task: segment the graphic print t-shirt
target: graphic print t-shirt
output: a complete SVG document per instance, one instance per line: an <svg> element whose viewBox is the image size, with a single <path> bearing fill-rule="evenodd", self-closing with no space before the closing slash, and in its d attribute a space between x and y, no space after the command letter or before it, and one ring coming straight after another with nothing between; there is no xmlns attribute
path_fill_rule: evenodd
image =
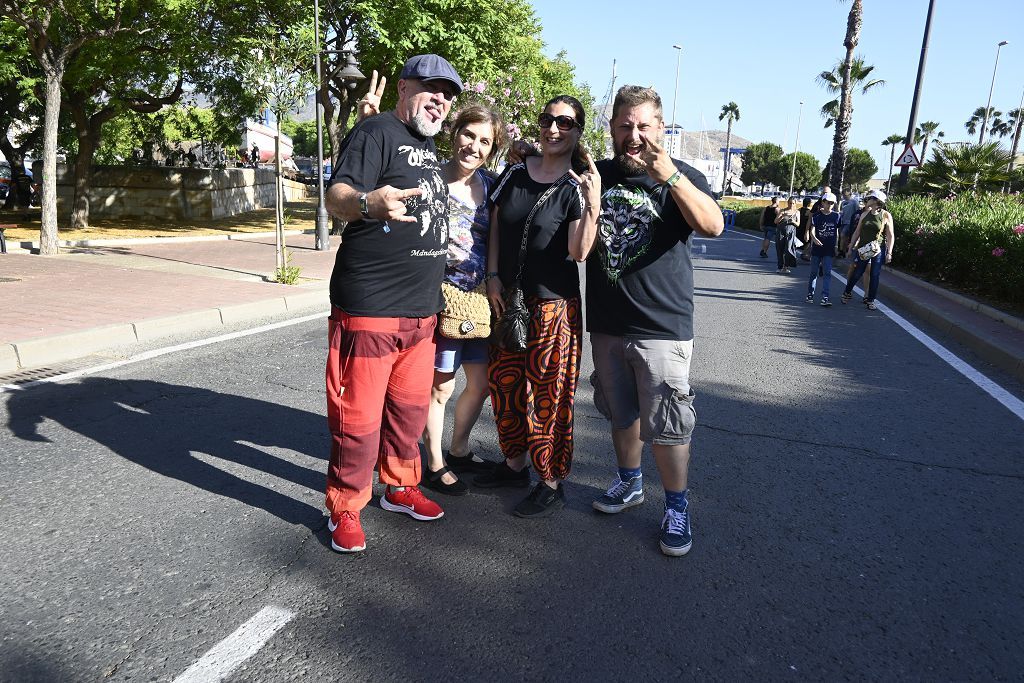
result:
<svg viewBox="0 0 1024 683"><path fill-rule="evenodd" d="M568 252L568 225L582 217L584 197L575 180L565 179L534 214L527 243L525 267L522 285L524 294L545 299L561 299L579 296L579 268ZM506 168L491 196L498 208L497 215L499 227L499 261L497 271L504 287L512 287L518 271L518 258L526 219L540 197L553 183L537 183L530 176L524 163L520 163Z"/></svg>
<svg viewBox="0 0 1024 683"><path fill-rule="evenodd" d="M647 175L626 177L612 160L597 162L602 181L602 202L595 250L587 260L587 297L586 318L588 331L612 335L687 341L693 338L693 273L690 251L692 229L684 219L667 186L657 184ZM673 160L678 170L701 191L711 196L711 191L703 174L681 161Z"/></svg>
<svg viewBox="0 0 1024 683"><path fill-rule="evenodd" d="M331 303L352 315L379 317L425 317L437 313L443 306L440 289L446 262L448 230L447 186L442 179L433 140L419 135L405 125L390 111L362 121L356 125L342 143L339 162L331 181L345 183L360 192L368 192L387 185L400 189L421 188L423 195L407 199L407 213L416 217L415 223L361 219L348 224L338 251L330 285Z"/></svg>
<svg viewBox="0 0 1024 683"><path fill-rule="evenodd" d="M449 235L445 281L458 287L464 291L471 291L482 283L486 274L487 246L489 235L491 202L488 195L495 181L494 175L481 169L476 172L483 188L484 200L480 205L474 205L449 193L448 203L449 211Z"/></svg>
<svg viewBox="0 0 1024 683"><path fill-rule="evenodd" d="M840 213L834 211L829 213L816 212L812 218L816 236L822 243L822 245L813 244L812 249L812 254L817 256L832 255L835 253L836 242L838 229L841 218Z"/></svg>

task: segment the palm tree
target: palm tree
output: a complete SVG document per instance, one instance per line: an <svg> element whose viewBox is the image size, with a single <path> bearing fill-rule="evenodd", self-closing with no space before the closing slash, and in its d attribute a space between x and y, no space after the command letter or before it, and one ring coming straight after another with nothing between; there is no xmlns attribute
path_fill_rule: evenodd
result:
<svg viewBox="0 0 1024 683"><path fill-rule="evenodd" d="M896 144L902 143L905 139L902 134L892 134L882 141L882 146L891 146L890 159L889 174L886 185L886 191L890 192L891 180L894 166L895 154L895 148Z"/></svg>
<svg viewBox="0 0 1024 683"><path fill-rule="evenodd" d="M924 163L912 176L912 184L915 189L939 196L943 196L951 193L958 194L976 189L992 191L998 191L1008 179L1007 167L1010 159L1009 153L999 147L998 142L987 142L983 144L946 145L936 149L931 160Z"/></svg>
<svg viewBox="0 0 1024 683"><path fill-rule="evenodd" d="M854 58L850 75L851 91L859 88L862 94L887 83L884 79L874 79L870 77L875 67L865 64L863 57L859 56ZM831 95L841 92L843 62L839 61L830 71L822 71L816 78L817 83L826 88ZM825 121L824 127L829 128L838 121L840 113L840 98L836 97L822 106L819 113Z"/></svg>
<svg viewBox="0 0 1024 683"><path fill-rule="evenodd" d="M740 112L738 106L735 102L730 102L723 106L718 120L727 119L727 134L726 149L724 157L724 167L723 176L722 195L725 195L731 156L731 131L733 122L740 120Z"/></svg>
<svg viewBox="0 0 1024 683"><path fill-rule="evenodd" d="M1022 131L1024 127L1024 110L1018 108L1008 112L1014 131L1011 146L1011 158L1008 167L1008 174L1012 174L1014 168Z"/></svg>
<svg viewBox="0 0 1024 683"><path fill-rule="evenodd" d="M986 116L986 107L978 107L964 125L969 134L973 134L981 128L984 123ZM997 111L993 108L988 108L988 117L990 120L1002 116L1002 112ZM981 143L984 132L979 133L979 144Z"/></svg>
<svg viewBox="0 0 1024 683"><path fill-rule="evenodd" d="M1014 126L1010 120L1003 120L1000 116L996 116L991 123L988 130L989 134L994 137L1005 137L1013 132Z"/></svg>
<svg viewBox="0 0 1024 683"><path fill-rule="evenodd" d="M915 132L915 143L919 142L923 142L922 150L920 158L923 163L925 159L929 139L934 138L938 145L938 139L944 137L944 132L938 130L940 123L932 121L925 121L918 126Z"/></svg>
<svg viewBox="0 0 1024 683"><path fill-rule="evenodd" d="M837 189L842 187L849 136L852 119L852 92L853 88L852 71L855 59L854 52L859 40L863 19L863 7L862 0L852 0L851 7L848 17L844 45L846 52L839 74L839 105L833 142L831 175L830 184Z"/></svg>

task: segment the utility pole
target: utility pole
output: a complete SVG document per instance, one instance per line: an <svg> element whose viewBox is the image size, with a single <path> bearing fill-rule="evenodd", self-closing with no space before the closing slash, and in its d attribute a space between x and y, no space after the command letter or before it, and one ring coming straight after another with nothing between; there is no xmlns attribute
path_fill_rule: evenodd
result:
<svg viewBox="0 0 1024 683"><path fill-rule="evenodd" d="M912 143L917 120L919 103L929 44L930 31L935 3L935 0L929 0L929 4L927 14L915 87L908 126L904 144ZM905 186L909 177L909 167L903 165L896 187L901 188Z"/></svg>

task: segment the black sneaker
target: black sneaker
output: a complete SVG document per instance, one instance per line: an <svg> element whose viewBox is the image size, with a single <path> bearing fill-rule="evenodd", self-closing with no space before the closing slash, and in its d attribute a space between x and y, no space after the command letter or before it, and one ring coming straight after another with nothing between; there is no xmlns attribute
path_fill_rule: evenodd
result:
<svg viewBox="0 0 1024 683"><path fill-rule="evenodd" d="M522 488L528 487L530 483L530 474L528 466L519 471L515 471L508 466L507 461L503 461L488 471L478 474L472 482L477 486L485 488L511 487Z"/></svg>
<svg viewBox="0 0 1024 683"><path fill-rule="evenodd" d="M564 507L565 503L564 487L560 484L557 489L552 489L543 482L539 482L527 497L515 506L513 513L516 517L526 518L545 517Z"/></svg>
<svg viewBox="0 0 1024 683"><path fill-rule="evenodd" d="M489 471L497 464L492 461L488 461L480 459L471 452L464 456L455 456L448 452L445 458L446 463L453 472L457 473L472 472L476 473Z"/></svg>
<svg viewBox="0 0 1024 683"><path fill-rule="evenodd" d="M767 253L763 251L762 250L759 254L761 258L767 258Z"/></svg>

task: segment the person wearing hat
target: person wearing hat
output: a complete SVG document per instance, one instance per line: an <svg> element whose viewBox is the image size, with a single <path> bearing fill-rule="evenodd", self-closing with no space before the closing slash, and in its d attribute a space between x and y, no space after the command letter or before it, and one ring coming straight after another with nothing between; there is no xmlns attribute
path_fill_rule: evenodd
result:
<svg viewBox="0 0 1024 683"><path fill-rule="evenodd" d="M842 298L844 305L852 299L852 291L862 276L866 268L870 265L872 274L864 302L868 309L876 310L875 301L878 289L882 264L890 262L894 248L894 232L892 215L884 208L888 197L883 190L873 190L866 195L865 200L866 205L851 239L848 255L852 257L857 254L854 271L848 280ZM878 246L877 250L861 251L869 245ZM872 256L870 251L876 251Z"/></svg>
<svg viewBox="0 0 1024 683"><path fill-rule="evenodd" d="M332 548L340 552L359 552L367 546L359 514L371 498L374 466L386 488L380 502L385 510L406 514L422 522L441 518L444 511L420 492L421 464L417 443L426 423L434 368L436 314L444 307L440 289L446 263L448 228L448 195L433 141L464 85L454 67L441 56L429 54L410 57L400 74L396 109L359 121L343 141L326 200L327 211L347 224L330 281L329 345L326 375L328 424L333 439L327 475L326 505L331 515Z"/></svg>
<svg viewBox="0 0 1024 683"><path fill-rule="evenodd" d="M819 265L822 269L822 291L821 306L830 308L829 291L833 256L835 252L837 235L840 223L840 214L834 210L836 198L832 192L826 192L818 203L818 210L814 212L810 222L809 241L811 245L811 266L808 283L807 303L813 303L815 287L819 272Z"/></svg>

